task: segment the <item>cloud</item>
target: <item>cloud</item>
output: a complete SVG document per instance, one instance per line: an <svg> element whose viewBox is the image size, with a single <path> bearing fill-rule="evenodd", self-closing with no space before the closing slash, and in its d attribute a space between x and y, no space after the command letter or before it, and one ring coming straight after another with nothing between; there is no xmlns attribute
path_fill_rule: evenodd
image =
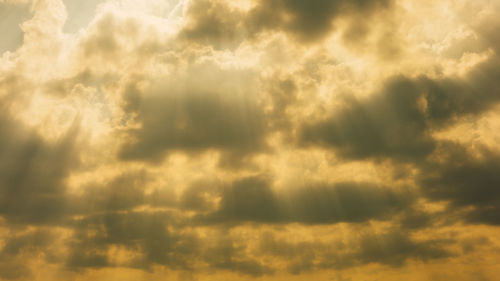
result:
<svg viewBox="0 0 500 281"><path fill-rule="evenodd" d="M450 201L452 208L474 207L471 211L466 212L465 220L472 222L498 225L500 221L495 214L499 211L498 207L500 203L500 177L497 172L500 167L500 155L496 152L487 150L483 151L479 157L466 153L464 147L456 146L459 152L449 152L444 155L446 161L440 162L432 162L427 165L422 167L419 179L419 183L426 197L432 200Z"/></svg>
<svg viewBox="0 0 500 281"><path fill-rule="evenodd" d="M391 1L381 0L375 0L347 1L337 0L333 1L323 0L315 0L307 3L297 0L277 0L275 1L259 1L255 8L249 12L250 24L252 28L281 29L296 35L301 39L307 41L314 40L322 37L329 33L332 29L333 19L355 13L369 13L387 7Z"/></svg>
<svg viewBox="0 0 500 281"><path fill-rule="evenodd" d="M75 139L78 129L76 125L67 132L61 139L53 143L45 141L36 132L26 128L18 121L3 113L0 117L0 133L3 137L0 141L0 186L0 213L9 221L13 222L38 224L54 222L60 219L64 213L66 194L65 180L72 168L76 167L78 160L75 148Z"/></svg>
<svg viewBox="0 0 500 281"><path fill-rule="evenodd" d="M420 260L426 260L444 258L453 256L453 254L442 247L453 241L430 240L426 241L415 241L409 238L409 234L401 231L390 231L381 235L371 234L364 234L360 239L361 250L354 254L354 258L362 263L369 263L373 262L385 264L393 266L400 266L409 258Z"/></svg>
<svg viewBox="0 0 500 281"><path fill-rule="evenodd" d="M179 36L188 40L203 44L213 45L215 48L234 47L234 42L240 42L245 39L241 19L245 14L237 9L232 9L225 4L217 1L192 1L187 12L190 20L180 33Z"/></svg>
<svg viewBox="0 0 500 281"><path fill-rule="evenodd" d="M232 238L221 233L213 240L200 237L197 233L181 228L173 222L173 213L129 213L124 214L109 214L89 216L77 223L75 234L69 245L71 253L67 258L67 266L74 270L78 270L86 268L111 267L122 266L149 270L156 265L162 265L172 269L189 270L193 272L209 272L219 269L240 273L256 277L271 273L272 269L245 255L245 246L236 246ZM113 257L108 254L111 247L125 247L128 258L120 263L113 262Z"/></svg>
<svg viewBox="0 0 500 281"><path fill-rule="evenodd" d="M412 238L409 233L401 229L393 228L382 232L364 231L347 239L324 242L320 241L310 241L294 242L278 237L271 232L265 233L259 239L259 248L262 253L283 259L289 272L296 275L327 268L339 270L375 263L388 265L395 268L404 266L409 260L418 260L425 261L449 258L456 254L446 248L456 241L436 240L419 240Z"/></svg>
<svg viewBox="0 0 500 281"><path fill-rule="evenodd" d="M213 269L223 269L241 273L255 277L271 274L273 273L273 269L260 263L254 259L248 257L245 253L246 247L242 245L235 246L235 241L230 236L223 235L214 242L210 244L205 252L204 257Z"/></svg>
<svg viewBox="0 0 500 281"><path fill-rule="evenodd" d="M263 150L266 146L265 139L267 132L267 125L262 111L258 104L258 97L251 72L239 70L221 69L210 63L189 68L186 74L166 76L162 82L153 81L151 86L147 87L143 92L136 87L129 88L124 96L125 100L125 110L136 115L136 121L141 127L128 129L127 133L133 139L122 147L120 155L121 159L158 161L170 152L180 151L195 152L202 152L212 150L243 157Z"/></svg>
<svg viewBox="0 0 500 281"><path fill-rule="evenodd" d="M190 185L184 190L180 196L179 201L179 206L186 209L190 210L203 211L213 210L215 203L215 199L220 190L219 186L215 183L201 181Z"/></svg>
<svg viewBox="0 0 500 281"><path fill-rule="evenodd" d="M268 181L258 177L251 177L236 181L223 191L219 209L203 218L206 223L240 223L247 222L270 223L290 223L297 222L307 224L332 224L342 222L361 222L373 219L382 220L408 207L414 199L410 192L392 190L386 187L380 187L372 184L358 183L340 183L332 185L322 184L300 187L290 187L285 194L280 194L273 191Z"/></svg>
<svg viewBox="0 0 500 281"><path fill-rule="evenodd" d="M86 214L94 212L105 211L109 211L130 210L145 203L145 196L144 192L147 182L147 174L144 172L124 172L110 180L99 182L91 182L81 186L82 194L69 196L66 200L74 201L71 207L71 212L82 214Z"/></svg>
<svg viewBox="0 0 500 281"><path fill-rule="evenodd" d="M8 280L13 280L21 278L33 278L33 273L27 264L23 263L22 256L26 256L30 254L37 254L41 252L45 252L45 258L50 258L53 250L48 248L56 237L52 232L45 230L37 230L35 231L13 235L11 235L4 240L5 244L0 252L0 278Z"/></svg>
<svg viewBox="0 0 500 281"><path fill-rule="evenodd" d="M0 279L19 280L45 279L106 280L112 275L119 279L198 278L242 280L253 279L329 279L333 271L337 279L418 279L423 269L433 280L435 272L454 279L499 275L484 264L498 260L499 188L500 157L498 147L500 75L498 4L487 1L428 1L418 6L411 1L373 0L238 0L148 1L0 0L0 28L6 31L0 51ZM464 265L463 272L455 273L456 264Z"/></svg>
<svg viewBox="0 0 500 281"><path fill-rule="evenodd" d="M67 261L67 265L75 269L79 268L113 266L123 266L144 268L149 267L152 263L170 265L174 267L183 260L172 259L172 255L182 254L176 252L182 240L167 229L170 216L168 213L146 214L142 213L127 213L123 214L113 213L107 213L107 214L88 216L82 220L76 222L75 228L76 232L69 245L72 252L68 257ZM125 264L113 264L107 254L107 249L113 245L121 245L132 251L140 253L137 258L128 259ZM188 251L194 251L194 249L184 249Z"/></svg>
<svg viewBox="0 0 500 281"><path fill-rule="evenodd" d="M35 231L35 232L24 234L18 236L10 237L6 242L1 252L1 256L14 256L19 254L22 250L29 249L34 250L38 249L42 249L49 245L54 238L50 232L44 231Z"/></svg>
<svg viewBox="0 0 500 281"><path fill-rule="evenodd" d="M499 74L500 65L497 56L493 57L477 66L463 79L457 78L439 78L435 79L424 76L416 78L410 78L403 76L397 76L388 80L380 91L363 100L348 100L345 107L332 113L323 120L306 123L302 128L299 134L300 141L306 145L316 145L333 149L346 158L361 159L371 158L376 159L390 158L400 161L417 161L424 158L434 151L438 141L433 137L433 133L456 122L461 118L481 114L489 109L500 100L498 93L499 84L496 78Z"/></svg>
<svg viewBox="0 0 500 281"><path fill-rule="evenodd" d="M198 43L211 45L217 48L235 47L245 40L250 40L265 32L284 32L304 43L310 43L325 38L334 28L334 21L339 18L360 15L367 16L378 11L386 10L391 4L392 0L370 0L352 1L336 0L332 1L326 0L316 0L305 2L297 0L290 0L254 1L251 9L245 10L231 7L223 1L205 0L203 1L192 1L187 10L188 23L180 33L181 38L185 38ZM358 21L364 18L358 17Z"/></svg>

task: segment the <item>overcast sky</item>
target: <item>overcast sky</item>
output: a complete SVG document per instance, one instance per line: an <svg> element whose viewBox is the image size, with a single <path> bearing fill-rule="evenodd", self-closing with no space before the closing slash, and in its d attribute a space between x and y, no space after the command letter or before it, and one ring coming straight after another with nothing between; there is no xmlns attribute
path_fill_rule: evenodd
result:
<svg viewBox="0 0 500 281"><path fill-rule="evenodd" d="M0 0L0 280L71 281L249 280L420 281L495 281L500 276L500 15L500 0L95 0Z"/></svg>

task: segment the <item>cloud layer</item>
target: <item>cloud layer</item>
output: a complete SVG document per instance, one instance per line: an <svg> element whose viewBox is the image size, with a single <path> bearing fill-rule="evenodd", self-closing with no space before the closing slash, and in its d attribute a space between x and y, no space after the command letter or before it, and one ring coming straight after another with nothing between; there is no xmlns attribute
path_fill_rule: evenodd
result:
<svg viewBox="0 0 500 281"><path fill-rule="evenodd" d="M500 144L500 42L496 35L500 6L492 1L425 1L359 0L353 1L241 0L141 1L9 0L0 2L0 158L0 280L256 280L402 280L493 280L500 273L495 266L499 260Z"/></svg>

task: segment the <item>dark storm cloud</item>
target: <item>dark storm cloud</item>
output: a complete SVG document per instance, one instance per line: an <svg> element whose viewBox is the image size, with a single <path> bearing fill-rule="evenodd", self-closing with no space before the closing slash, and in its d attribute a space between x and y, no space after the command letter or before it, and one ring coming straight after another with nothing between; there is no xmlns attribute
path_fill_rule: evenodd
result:
<svg viewBox="0 0 500 281"><path fill-rule="evenodd" d="M286 204L292 217L299 222L312 223L358 222L366 221L372 219L385 219L409 207L415 198L413 194L407 190L400 191L392 190L388 188L366 183L347 183L336 184L332 186L325 185L299 189L292 194L289 199L285 197Z"/></svg>
<svg viewBox="0 0 500 281"><path fill-rule="evenodd" d="M225 255L222 259L218 260L210 260L211 266L215 269L222 269L240 273L248 275L254 277L260 277L264 275L269 275L275 271L271 268L264 265L253 259L246 259L240 260L234 259L228 259Z"/></svg>
<svg viewBox="0 0 500 281"><path fill-rule="evenodd" d="M122 156L126 158L152 158L161 157L164 151L175 150L189 150L193 151L211 149L230 149L252 150L259 147L262 127L258 120L251 119L256 110L253 106L230 101L224 101L222 97L209 93L186 93L178 97L164 98L155 98L146 101L142 110L139 114L143 127L139 129L132 129L131 133L138 138L138 142L124 149Z"/></svg>
<svg viewBox="0 0 500 281"><path fill-rule="evenodd" d="M414 201L414 194L407 191L396 191L368 184L344 183L333 185L314 185L292 189L285 193L277 193L271 189L269 181L260 177L243 178L228 185L217 181L198 181L191 184L178 196L167 192L163 197L157 192L146 196L139 194L132 196L142 185L141 174L119 177L101 185L108 190L103 196L89 196L95 193L92 188L86 193L85 202L95 202L92 207L96 212L76 221L71 227L76 230L68 245L70 253L66 261L67 266L75 271L89 268L122 266L149 270L154 265L161 265L171 269L188 270L192 272L211 272L215 270L223 270L256 277L272 274L278 269L274 266L264 263L249 254L248 246L237 236L228 235L225 227L220 228L221 232L202 236L190 230L194 223L212 224L253 222L271 224L276 223L280 224L287 223L320 224L344 222L363 222L374 219L386 219L411 207ZM314 269L343 268L371 262L400 265L407 259L425 259L444 257L430 250L425 243L414 242L410 240L395 241L406 247L392 260L382 255L387 251L387 256L396 254L396 250L390 242L377 251L369 247L371 242L364 238L357 242L356 251L338 253L334 264L330 259L337 248L345 250L345 245L334 246L326 244L296 246L280 242L274 239L262 242L266 246L260 250L283 259L286 254L288 272L296 274ZM108 251L113 246L123 247L138 255L124 264L117 264L111 260ZM154 206L174 207L173 212L141 213L124 211L143 201ZM131 196L141 198L126 205L110 208L103 199L119 198L124 195L126 203ZM200 213L191 220L184 212L193 210ZM219 209L214 210L214 201L218 196L222 196ZM211 231L217 230L216 225L211 225ZM381 261L377 260L376 254L381 254ZM116 195L123 189L123 195Z"/></svg>
<svg viewBox="0 0 500 281"><path fill-rule="evenodd" d="M456 144L452 142L435 139L433 134L466 118L475 117L492 109L500 100L500 60L498 53L494 53L486 60L478 64L463 77L433 78L422 76L411 78L403 76L394 77L385 83L381 90L364 100L348 100L346 106L332 113L325 119L307 124L301 128L300 138L303 144L320 146L333 149L343 157L357 159L390 159L415 163L419 171L417 182L425 197L433 201L446 201L451 203L445 212L431 218L424 213L406 213L400 222L403 227L412 228L424 227L435 222L437 217L450 222L457 219L472 222L498 225L498 188L500 180L496 174L500 167L498 163L498 152L486 152L481 159L467 152L470 147ZM490 50L497 52L498 43L494 40L485 40L491 43ZM489 34L487 28L483 28L478 31L480 35Z"/></svg>
<svg viewBox="0 0 500 281"><path fill-rule="evenodd" d="M267 31L283 31L291 34L303 42L311 42L322 38L333 29L333 21L337 18L357 14L368 15L380 9L385 9L391 4L392 0L358 0L354 1L336 0L314 0L310 1L290 0L269 0L262 1L258 0L252 9L246 12L230 8L225 4L215 1L193 1L188 10L189 23L180 33L181 37L187 38L199 43L210 44L218 48L230 46L245 39L252 38L262 32ZM359 16L359 20L364 19Z"/></svg>
<svg viewBox="0 0 500 281"><path fill-rule="evenodd" d="M244 16L242 12L234 9L230 9L227 5L213 1L193 1L188 11L190 16L190 20L186 27L180 32L180 37L183 38L204 44L212 45L217 48L231 47L235 41L244 40L245 36L242 31L242 27L241 18Z"/></svg>
<svg viewBox="0 0 500 281"><path fill-rule="evenodd" d="M473 252L483 247L491 247L492 243L491 239L486 236L474 236L468 237L460 241L461 246L464 253L468 253Z"/></svg>
<svg viewBox="0 0 500 281"><path fill-rule="evenodd" d="M432 139L427 130L428 125L425 113L419 108L418 99L422 96L417 84L413 81L404 77L397 77L389 81L382 91L365 101L349 101L349 106L335 113L325 120L306 125L301 132L301 140L307 144L318 144L322 146L337 148L341 155L352 158L383 157L387 156L392 157L413 159L424 156L432 151L434 144Z"/></svg>
<svg viewBox="0 0 500 281"><path fill-rule="evenodd" d="M283 29L294 34L298 35L300 39L308 41L320 38L328 33L332 28L333 20L338 17L356 13L369 13L381 8L387 7L391 1L387 0L358 0L354 1L332 0L315 0L311 1L289 0L274 0L272 1L259 1L256 7L249 12L249 22L250 28L279 29Z"/></svg>
<svg viewBox="0 0 500 281"><path fill-rule="evenodd" d="M353 258L362 264L375 263L386 264L392 266L402 266L407 259L411 258L425 261L429 260L449 257L454 254L445 249L445 246L453 243L453 241L439 240L416 241L411 239L409 232L397 231L390 231L381 235L373 234L365 234L360 237L360 250L353 254Z"/></svg>
<svg viewBox="0 0 500 281"><path fill-rule="evenodd" d="M286 260L287 264L287 271L292 274L298 274L316 269L315 261L321 258L326 252L337 251L345 245L343 243L339 243L305 242L307 241L294 243L282 239L278 239L272 232L266 232L261 235L259 241L259 251L265 255L268 255Z"/></svg>
<svg viewBox="0 0 500 281"><path fill-rule="evenodd" d="M15 256L19 254L23 250L36 250L43 249L51 243L54 237L50 232L46 231L36 231L32 232L11 237L7 240L0 253L0 255L5 256Z"/></svg>
<svg viewBox="0 0 500 281"><path fill-rule="evenodd" d="M427 227L432 227L445 213L435 213L431 214L421 210L417 210L410 208L403 212L401 218L399 219L399 223L401 228L409 230L408 231L421 229Z"/></svg>
<svg viewBox="0 0 500 281"><path fill-rule="evenodd" d="M265 148L265 137L267 133L267 126L263 113L256 100L256 94L253 90L253 78L245 72L216 69L209 69L202 67L189 73L189 77L184 77L156 85L142 93L137 87L128 87L124 94L124 109L137 116L136 121L140 124L140 128L132 128L127 131L133 140L122 147L120 157L124 159L157 161L170 152L178 151L191 152L201 152L212 150L223 152L227 157L226 162L236 163L247 155L260 151Z"/></svg>
<svg viewBox="0 0 500 281"><path fill-rule="evenodd" d="M255 277L273 273L273 269L265 265L264 265L253 259L248 257L245 253L246 247L245 245L235 245L235 240L221 233L219 237L212 242L210 242L203 256L204 260L209 263L210 267L214 269L221 269L228 270L245 274Z"/></svg>
<svg viewBox="0 0 500 281"><path fill-rule="evenodd" d="M12 280L24 277L31 277L32 273L28 267L19 257L21 255L33 254L37 255L41 252L44 252L46 259L51 257L51 252L47 249L50 244L56 237L49 231L36 230L38 231L13 235L5 239L3 247L0 252L0 279Z"/></svg>
<svg viewBox="0 0 500 281"><path fill-rule="evenodd" d="M373 263L388 265L394 267L401 267L409 260L415 260L428 261L450 257L455 254L445 248L456 241L440 240L417 240L412 238L410 234L404 230L395 228L382 233L364 232L359 235L354 235L348 239L328 242L292 242L282 239L278 239L273 233L265 233L261 236L259 249L262 253L283 259L286 263L287 270L292 274L299 274L328 268L338 270Z"/></svg>
<svg viewBox="0 0 500 281"><path fill-rule="evenodd" d="M77 164L78 157L75 148L75 138L77 131L77 126L73 126L66 134L56 142L52 143L45 141L35 132L24 127L24 125L5 114L0 114L0 121L0 169L0 214L12 222L37 224L54 222L63 216L62 211L65 207L66 191L64 181L73 167Z"/></svg>
<svg viewBox="0 0 500 281"><path fill-rule="evenodd" d="M347 101L347 106L333 113L327 119L307 124L301 129L300 138L303 144L334 148L341 155L348 158L362 159L367 158L389 158L405 161L419 161L434 151L438 141L432 137L432 133L459 120L465 116L477 115L489 109L500 100L500 84L497 78L500 74L500 59L495 56L489 60L476 66L464 79L454 78L432 79L423 75L414 79L401 76L395 77L386 82L383 88L377 93L364 100L353 100Z"/></svg>
<svg viewBox="0 0 500 281"><path fill-rule="evenodd" d="M469 72L465 78L432 79L424 76L412 79L400 76L389 81L380 92L362 101L350 101L346 107L334 113L328 119L307 125L302 128L301 136L303 143L332 148L344 157L358 159L390 159L416 163L420 173L417 180L425 197L432 199L452 202L448 211L455 211L471 206L474 210L466 213L462 219L472 222L499 224L497 217L499 201L498 188L500 181L496 172L500 167L497 153L488 152L484 158L478 159L466 153L467 147L432 138L432 134L469 116L476 116L491 109L500 99L500 62L497 55L493 55L490 59L478 65ZM407 227L422 227L432 221L424 214L415 216L411 214L400 222ZM442 163L427 159L431 155L441 155L447 160Z"/></svg>
<svg viewBox="0 0 500 281"><path fill-rule="evenodd" d="M160 213L110 213L99 215L88 216L76 224L76 232L69 246L72 251L67 261L68 266L76 268L113 266L119 266L109 261L105 250L114 245L120 245L143 255L129 263L121 266L148 268L153 264L167 265L173 268L180 267L187 267L186 258L195 253L196 242L194 237L188 235L180 236L166 228L171 222L172 214L162 212Z"/></svg>
<svg viewBox="0 0 500 281"><path fill-rule="evenodd" d="M22 278L31 277L31 272L27 266L21 261L15 261L11 260L13 259L0 257L0 278L7 280L14 280Z"/></svg>
<svg viewBox="0 0 500 281"><path fill-rule="evenodd" d="M224 189L219 209L213 213L201 219L207 223L219 223L223 222L236 223L249 222L272 223L286 223L297 222L307 224L323 224L343 222L361 222L373 219L383 219L408 207L414 201L414 195L407 191L397 191L369 184L353 183L340 183L333 185L315 185L291 189L285 194L278 194L271 189L268 181L258 177L240 179Z"/></svg>
<svg viewBox="0 0 500 281"><path fill-rule="evenodd" d="M183 211L193 211L198 212L213 211L216 205L216 201L222 188L222 183L218 181L206 179L208 180L198 180L191 183L178 194L176 194L175 189L171 186L162 186L153 190L153 191L145 196L146 203L154 207L176 208Z"/></svg>
<svg viewBox="0 0 500 281"><path fill-rule="evenodd" d="M209 272L220 269L252 276L259 276L273 272L270 268L247 256L245 245L236 246L234 239L226 234L218 233L214 236L202 238L195 232L176 224L176 214L163 212L157 213L137 213L129 212L88 216L80 221L75 226L75 233L69 244L70 253L66 261L67 266L73 270L80 270L88 268L109 267L121 266L149 270L155 265L161 265L171 269L188 270L192 272ZM134 258L124 264L117 264L112 261L107 253L110 246L121 246L136 254Z"/></svg>
<svg viewBox="0 0 500 281"><path fill-rule="evenodd" d="M19 25L30 18L29 4L19 3L4 3L0 2L0 32L2 35L2 40L0 40L0 55L7 51L14 52L17 48L21 46L23 41L23 33Z"/></svg>
<svg viewBox="0 0 500 281"><path fill-rule="evenodd" d="M451 202L450 208L474 207L472 211L468 211L465 215L465 220L472 222L500 225L500 219L498 215L500 211L500 168L500 155L496 152L486 150L480 158L464 153L465 149L457 146L457 149L464 150L445 156L446 162L430 163L420 169L419 182L425 196L430 199L440 201L447 201Z"/></svg>
<svg viewBox="0 0 500 281"><path fill-rule="evenodd" d="M105 252L99 249L95 250L90 250L87 248L76 246L71 247L71 252L66 262L66 266L70 269L75 270L79 270L83 268L99 268L111 266L112 265L108 262L108 258Z"/></svg>
<svg viewBox="0 0 500 281"><path fill-rule="evenodd" d="M145 203L144 189L147 182L147 174L144 172L125 172L110 180L102 182L92 182L81 186L82 194L77 196L67 197L74 202L71 207L71 211L75 213L85 214L90 212L109 211L129 210L140 205Z"/></svg>
<svg viewBox="0 0 500 281"><path fill-rule="evenodd" d="M214 201L220 189L218 183L212 182L203 182L205 181L192 184L185 189L180 196L179 201L179 206L185 209L191 210L202 211L212 210L214 207Z"/></svg>

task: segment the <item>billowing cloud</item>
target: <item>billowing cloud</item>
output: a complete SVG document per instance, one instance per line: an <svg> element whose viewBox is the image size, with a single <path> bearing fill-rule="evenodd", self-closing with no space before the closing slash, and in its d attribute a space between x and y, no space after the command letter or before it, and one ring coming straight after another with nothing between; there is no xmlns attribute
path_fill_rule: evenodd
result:
<svg viewBox="0 0 500 281"><path fill-rule="evenodd" d="M291 0L253 1L252 6L248 11L229 6L225 1L202 0L192 2L188 9L187 13L190 20L186 28L181 32L182 36L199 43L212 45L218 48L225 47L230 47L236 43L253 38L261 33L270 32L284 32L288 34L302 42L312 42L326 37L334 28L334 21L339 18L360 15L367 16L380 10L384 11L390 6L392 1L385 0L351 1L336 0L332 1L324 0L316 0L305 3L301 1ZM362 20L361 16L358 20Z"/></svg>
<svg viewBox="0 0 500 281"><path fill-rule="evenodd" d="M283 29L297 35L302 39L309 40L324 36L332 29L334 19L350 14L361 13L368 13L385 8L389 5L391 1L382 0L338 1L315 0L306 4L302 1L290 0L276 1L259 1L255 8L250 11L250 25L259 28L267 28L272 29L276 28Z"/></svg>
<svg viewBox="0 0 500 281"><path fill-rule="evenodd" d="M498 225L499 221L495 214L498 212L500 194L499 184L500 178L497 173L500 163L500 158L497 153L486 150L482 156L478 157L461 152L453 152L445 156L446 161L442 163L430 163L423 169L421 174L420 183L426 195L433 200L438 200L449 201L453 207L473 207L473 210L469 211L465 219L472 222L483 223Z"/></svg>
<svg viewBox="0 0 500 281"><path fill-rule="evenodd" d="M456 1L363 0L350 1L246 0L91 0L0 0L0 251L0 280L253 280L257 279L276 280L494 280L500 273L494 266L500 257L499 223L500 117L500 52L498 36L500 6L492 0Z"/></svg>
<svg viewBox="0 0 500 281"><path fill-rule="evenodd" d="M380 91L372 95L366 100L347 100L345 107L335 112L330 116L323 120L305 125L300 134L301 141L307 144L316 144L327 147L337 148L340 154L350 158L393 158L399 160L414 161L427 156L434 151L437 141L432 136L434 132L465 117L481 113L489 109L500 100L499 85L496 78L499 74L500 66L496 54L493 58L477 66L468 75L465 79L454 78L434 79L424 76L413 79L402 76L397 76L388 80Z"/></svg>

